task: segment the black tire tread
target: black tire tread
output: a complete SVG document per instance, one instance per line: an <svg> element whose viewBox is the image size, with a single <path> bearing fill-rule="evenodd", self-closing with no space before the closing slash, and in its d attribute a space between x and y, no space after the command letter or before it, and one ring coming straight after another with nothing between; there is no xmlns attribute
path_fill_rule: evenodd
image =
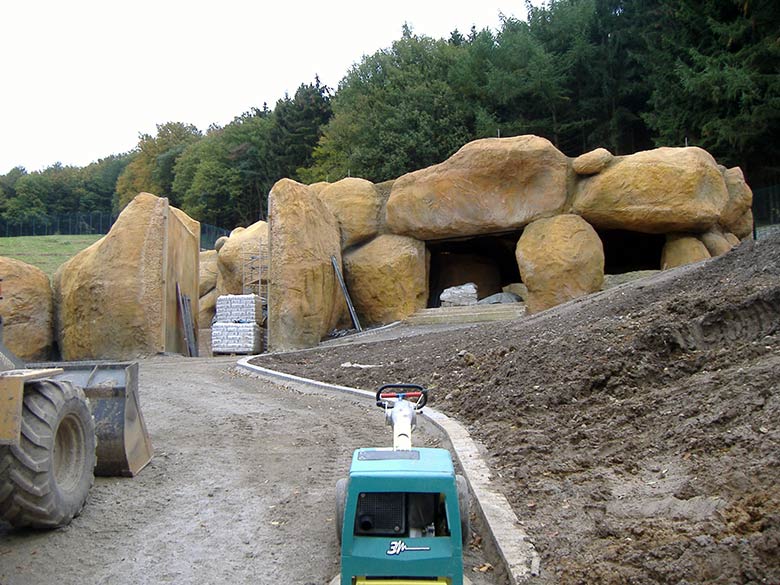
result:
<svg viewBox="0 0 780 585"><path fill-rule="evenodd" d="M0 517L16 527L50 528L65 525L81 511L94 480L95 450L94 422L83 391L67 382L47 380L41 380L25 384L24 393L22 430L18 446L0 446ZM71 493L64 493L56 483L52 466L52 457L57 427L65 412L76 415L83 428L86 454L78 483Z"/></svg>

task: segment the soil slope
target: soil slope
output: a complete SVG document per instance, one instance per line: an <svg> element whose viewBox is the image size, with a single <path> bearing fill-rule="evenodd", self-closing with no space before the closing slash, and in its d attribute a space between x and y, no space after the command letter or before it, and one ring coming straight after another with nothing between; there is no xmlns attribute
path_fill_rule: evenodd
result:
<svg viewBox="0 0 780 585"><path fill-rule="evenodd" d="M432 404L466 423L492 454L492 469L542 556L542 583L780 583L780 234L757 242L747 242L720 258L666 272L563 305L529 318L506 323L481 325L376 343L361 343L258 358L255 363L310 378L369 389L386 382L416 382L433 390Z"/></svg>

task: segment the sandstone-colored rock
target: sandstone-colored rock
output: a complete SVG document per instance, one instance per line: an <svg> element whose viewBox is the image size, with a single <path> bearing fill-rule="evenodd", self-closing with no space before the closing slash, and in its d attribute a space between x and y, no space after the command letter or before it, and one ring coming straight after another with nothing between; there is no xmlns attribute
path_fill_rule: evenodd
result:
<svg viewBox="0 0 780 585"><path fill-rule="evenodd" d="M726 228L726 230L731 232L741 240L747 238L752 237L754 220L752 209L748 209L736 222Z"/></svg>
<svg viewBox="0 0 780 585"><path fill-rule="evenodd" d="M341 245L338 221L320 199L304 185L288 179L282 179L273 186L269 195L270 242L269 321L268 341L270 350L277 351L315 346L347 316L346 305L331 262L333 256L341 267Z"/></svg>
<svg viewBox="0 0 780 585"><path fill-rule="evenodd" d="M216 250L200 251L199 264L199 296L202 297L211 290L216 288L218 271L217 259L218 254Z"/></svg>
<svg viewBox="0 0 780 585"><path fill-rule="evenodd" d="M528 290L525 284L519 283L512 283L503 287L502 288L502 292L509 293L516 295L522 299L525 300L528 294Z"/></svg>
<svg viewBox="0 0 780 585"><path fill-rule="evenodd" d="M221 236L215 241L214 250L218 252L219 252L224 245L228 240L228 236Z"/></svg>
<svg viewBox="0 0 780 585"><path fill-rule="evenodd" d="M575 172L580 175L591 175L599 173L605 169L610 163L614 159L614 155L604 148L599 148L592 151L585 153L574 159L572 165Z"/></svg>
<svg viewBox="0 0 780 585"><path fill-rule="evenodd" d="M516 256L522 279L528 290L525 299L529 313L535 313L601 289L604 277L604 254L602 242L593 227L579 216L566 214L551 218L538 220L526 227L517 245Z"/></svg>
<svg viewBox="0 0 780 585"><path fill-rule="evenodd" d="M199 306L198 323L201 328L210 328L211 324L216 312L216 302L219 295L219 292L215 287L199 298Z"/></svg>
<svg viewBox="0 0 780 585"><path fill-rule="evenodd" d="M142 192L124 209L107 235L63 264L55 274L54 281L58 342L64 360L116 359L123 360L161 352L186 353L176 293L177 282L183 294L190 296L193 315L198 315L198 288L200 224L179 210L169 206L168 200Z"/></svg>
<svg viewBox="0 0 780 585"><path fill-rule="evenodd" d="M554 215L562 209L566 201L567 187L568 159L546 139L534 136L520 136L511 138L488 138L469 143L444 162L400 177L394 183L386 208L386 225L391 232L424 240L468 236L517 229L538 218Z"/></svg>
<svg viewBox="0 0 780 585"><path fill-rule="evenodd" d="M331 184L331 183L324 181L320 181L322 182L317 182L312 184L308 186L310 191L310 192L318 196L323 190Z"/></svg>
<svg viewBox="0 0 780 585"><path fill-rule="evenodd" d="M740 240L737 236L732 233L728 232L727 231L724 235L725 238L732 247L736 246L740 244Z"/></svg>
<svg viewBox="0 0 780 585"><path fill-rule="evenodd" d="M425 243L411 238L393 235L381 235L367 244L347 253L344 257L345 278L354 305L363 324L373 324L388 323L406 318L418 310L426 307L428 295L427 265Z"/></svg>
<svg viewBox="0 0 780 585"><path fill-rule="evenodd" d="M723 171L723 175L729 196L720 218L720 224L727 230L735 233L738 231L744 231L743 223L745 215L752 207L753 196L752 191L745 181L742 169L737 167ZM750 231L752 231L752 214L751 221Z"/></svg>
<svg viewBox="0 0 780 585"><path fill-rule="evenodd" d="M717 222L729 198L725 182L713 157L699 147L682 148L661 148L620 158L601 173L578 181L572 212L579 214L595 227L606 229L622 229L646 233L693 232L704 232Z"/></svg>
<svg viewBox="0 0 780 585"><path fill-rule="evenodd" d="M227 241L219 251L217 262L218 269L221 277L218 281L219 294L244 294L244 280L248 280L247 285L256 284L259 276L266 273L260 266L267 266L267 261L268 237L268 224L264 221L259 221L246 228L234 229Z"/></svg>
<svg viewBox="0 0 780 585"><path fill-rule="evenodd" d="M23 361L39 361L49 359L54 339L53 332L53 297L49 277L40 269L15 259L0 257L0 277L2 278L0 298L0 314L4 323L3 340L7 348Z"/></svg>
<svg viewBox="0 0 780 585"><path fill-rule="evenodd" d="M379 222L380 202L376 187L369 181L358 178L346 178L326 186L320 191L318 196L328 208L337 218L341 228L342 248L345 249L374 237L377 233Z"/></svg>
<svg viewBox="0 0 780 585"><path fill-rule="evenodd" d="M700 239L707 249L711 257L717 257L731 250L732 246L719 228L715 226L700 236Z"/></svg>
<svg viewBox="0 0 780 585"><path fill-rule="evenodd" d="M687 234L668 234L666 243L662 252L661 265L661 270L666 270L672 268L697 262L711 258L711 256L706 247L697 237Z"/></svg>

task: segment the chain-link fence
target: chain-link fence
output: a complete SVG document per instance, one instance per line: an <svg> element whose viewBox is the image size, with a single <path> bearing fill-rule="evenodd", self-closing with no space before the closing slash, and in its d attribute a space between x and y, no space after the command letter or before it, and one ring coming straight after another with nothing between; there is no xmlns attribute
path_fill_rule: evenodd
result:
<svg viewBox="0 0 780 585"><path fill-rule="evenodd" d="M21 222L17 222L0 219L0 236L6 237L25 236L64 235L105 234L113 224L117 216L111 213L99 212L90 212L88 213L73 213L34 219Z"/></svg>
<svg viewBox="0 0 780 585"><path fill-rule="evenodd" d="M780 232L780 185L761 188L753 190L754 235L756 239L767 236L769 233Z"/></svg>
<svg viewBox="0 0 780 585"><path fill-rule="evenodd" d="M0 237L64 235L106 234L117 218L116 214L100 212L87 212L66 214L35 219L22 222L16 222L0 219ZM213 249L215 242L219 237L229 235L229 230L201 222L201 236L200 245L201 249Z"/></svg>

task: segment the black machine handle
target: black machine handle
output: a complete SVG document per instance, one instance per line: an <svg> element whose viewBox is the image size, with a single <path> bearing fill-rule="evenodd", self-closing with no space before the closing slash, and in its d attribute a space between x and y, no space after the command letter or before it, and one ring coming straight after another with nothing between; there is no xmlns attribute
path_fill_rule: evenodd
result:
<svg viewBox="0 0 780 585"><path fill-rule="evenodd" d="M427 402L428 396L428 390L417 384L384 384L376 391L376 405L384 408L387 404L387 399L396 399L400 400L416 398L415 410L421 410Z"/></svg>

